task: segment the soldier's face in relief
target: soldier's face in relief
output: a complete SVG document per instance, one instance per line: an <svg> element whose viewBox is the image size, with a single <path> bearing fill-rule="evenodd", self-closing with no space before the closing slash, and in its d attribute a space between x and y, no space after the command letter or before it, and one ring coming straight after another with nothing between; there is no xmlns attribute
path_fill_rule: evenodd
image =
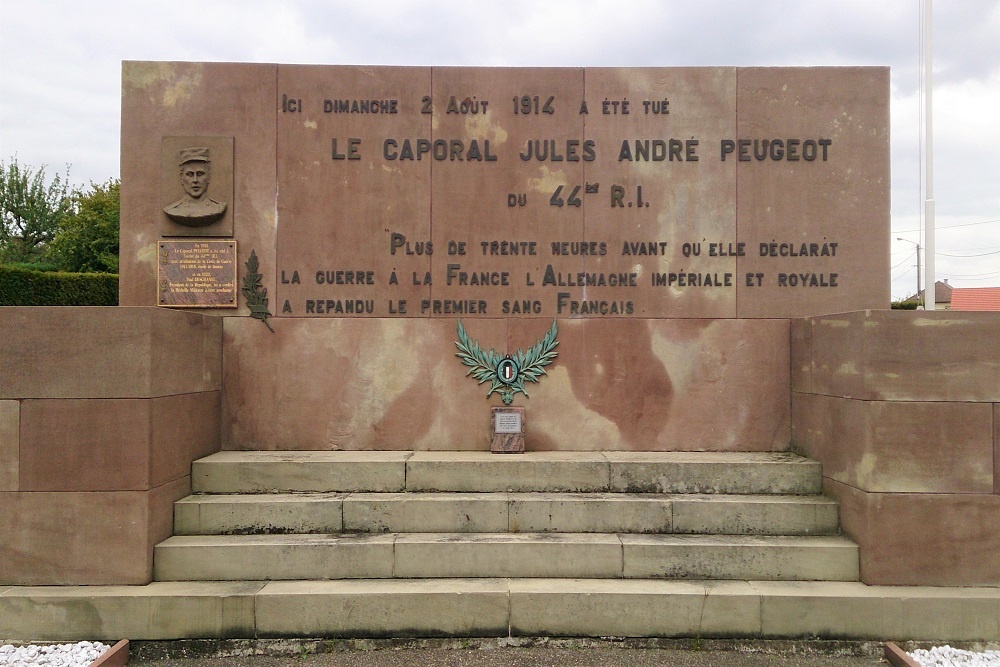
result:
<svg viewBox="0 0 1000 667"><path fill-rule="evenodd" d="M180 179L185 192L191 197L198 200L207 190L210 178L210 173L208 163L202 162L190 162L181 166L180 175Z"/></svg>

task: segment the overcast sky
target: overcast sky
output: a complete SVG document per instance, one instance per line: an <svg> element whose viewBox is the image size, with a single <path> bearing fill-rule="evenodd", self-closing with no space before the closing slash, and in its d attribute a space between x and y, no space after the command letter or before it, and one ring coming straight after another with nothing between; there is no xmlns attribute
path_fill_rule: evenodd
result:
<svg viewBox="0 0 1000 667"><path fill-rule="evenodd" d="M920 38L922 0L510 0L415 1L393 0L172 1L106 0L97 4L75 0L0 0L0 158L63 173L70 164L70 181L82 185L119 176L120 78L121 60L162 60L397 65L533 66L772 66L889 65L892 73L892 296L899 299L916 291L914 244L894 240L899 236L921 243ZM959 287L1000 286L1000 0L937 0L934 9L934 192L937 205L937 277Z"/></svg>

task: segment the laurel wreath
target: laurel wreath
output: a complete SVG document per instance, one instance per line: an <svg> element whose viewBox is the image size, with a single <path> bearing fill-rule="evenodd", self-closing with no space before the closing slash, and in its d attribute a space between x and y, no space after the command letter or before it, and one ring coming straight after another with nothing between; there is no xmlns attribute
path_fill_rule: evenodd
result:
<svg viewBox="0 0 1000 667"><path fill-rule="evenodd" d="M529 395L524 386L525 381L537 383L542 376L547 374L544 367L552 363L558 354L555 349L558 345L557 334L557 323L554 319L551 330L533 346L524 352L519 348L514 356L502 356L492 348L488 351L483 350L479 343L469 337L460 319L458 325L458 340L456 344L459 351L456 355L463 363L471 369L465 374L474 378L480 384L491 383L487 398L495 392L499 393L505 405L510 405L515 393L519 392L529 399ZM514 379L509 383L502 382L499 375L499 365L508 357L514 361L518 370Z"/></svg>
<svg viewBox="0 0 1000 667"><path fill-rule="evenodd" d="M262 286L262 275L258 272L259 264L255 250L251 250L250 256L245 264L247 272L244 277L241 291L245 298L252 318L261 320L273 334L273 329L266 319L271 316L268 307L267 289Z"/></svg>

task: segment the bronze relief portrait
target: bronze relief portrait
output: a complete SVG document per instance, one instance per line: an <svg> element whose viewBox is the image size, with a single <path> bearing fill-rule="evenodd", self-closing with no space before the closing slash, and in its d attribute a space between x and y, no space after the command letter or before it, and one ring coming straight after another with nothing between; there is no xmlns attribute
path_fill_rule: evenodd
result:
<svg viewBox="0 0 1000 667"><path fill-rule="evenodd" d="M233 236L232 211L233 183L232 172L232 137L164 137L161 155L161 209L165 218L160 230L164 236Z"/></svg>

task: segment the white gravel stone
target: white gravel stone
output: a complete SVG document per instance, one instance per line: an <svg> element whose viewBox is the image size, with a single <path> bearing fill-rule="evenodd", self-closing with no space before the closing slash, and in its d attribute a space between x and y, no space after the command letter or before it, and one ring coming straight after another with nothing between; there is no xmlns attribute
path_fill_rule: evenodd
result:
<svg viewBox="0 0 1000 667"><path fill-rule="evenodd" d="M919 649L908 653L913 659L923 667L1000 667L1000 651L974 652L958 649L946 645L939 647L934 647L928 650Z"/></svg>
<svg viewBox="0 0 1000 667"><path fill-rule="evenodd" d="M36 665L44 665L54 667L85 667L99 658L111 646L98 642L83 641L73 644L60 644L28 645L16 646L8 644L0 646L0 667L28 667Z"/></svg>

